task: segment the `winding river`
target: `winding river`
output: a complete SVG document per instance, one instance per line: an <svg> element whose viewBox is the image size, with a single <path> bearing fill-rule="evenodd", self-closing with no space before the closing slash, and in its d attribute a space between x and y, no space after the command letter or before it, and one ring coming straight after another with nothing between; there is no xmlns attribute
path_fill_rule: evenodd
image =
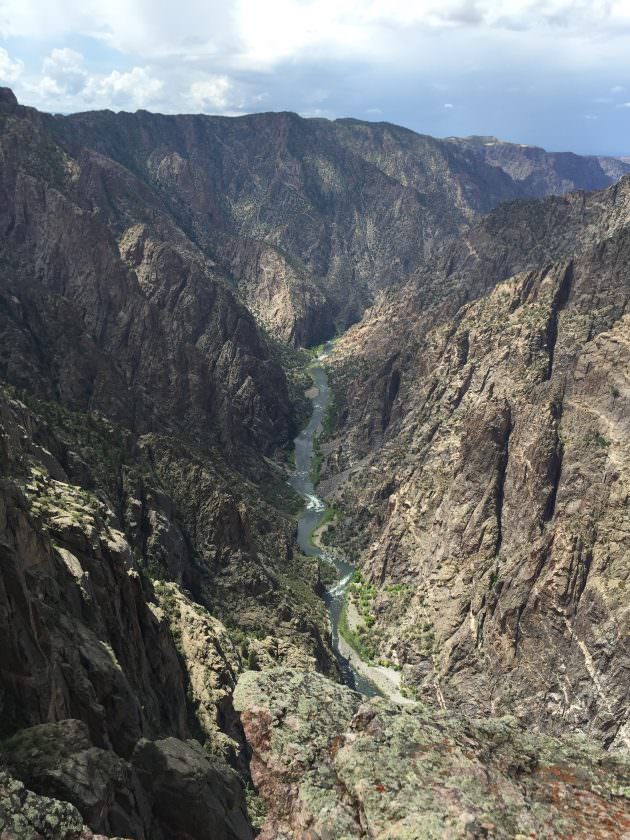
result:
<svg viewBox="0 0 630 840"><path fill-rule="evenodd" d="M314 382L313 411L308 424L295 439L295 470L289 479L291 486L305 499L305 507L298 521L298 543L303 553L309 556L326 557L338 570L338 582L324 595L332 627L332 641L342 675L345 683L366 696L375 696L381 693L373 683L355 669L347 657L340 651L339 620L347 588L351 580L354 569L352 565L314 545L312 539L313 531L321 524L327 506L316 494L310 475L315 455L314 441L322 426L322 422L329 398L328 378L323 363L331 349L333 342L329 342L309 369Z"/></svg>

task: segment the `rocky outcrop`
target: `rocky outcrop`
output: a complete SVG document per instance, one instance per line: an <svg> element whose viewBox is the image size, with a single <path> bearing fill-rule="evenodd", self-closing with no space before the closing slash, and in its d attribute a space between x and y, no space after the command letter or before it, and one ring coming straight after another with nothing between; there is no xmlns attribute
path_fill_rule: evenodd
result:
<svg viewBox="0 0 630 840"><path fill-rule="evenodd" d="M512 717L478 721L443 713L419 704L403 708L379 699L367 702L349 689L331 684L321 676L280 669L258 674L250 672L241 676L234 696L252 752L252 774L270 813L259 837L263 840L281 838L415 838L526 837L623 838L630 828L630 800L626 783L629 768L627 759L615 758L578 740L548 738L521 729Z"/></svg>
<svg viewBox="0 0 630 840"><path fill-rule="evenodd" d="M198 736L210 751L238 766L244 738L236 726L227 694L242 663L223 626L182 594L174 584L162 584L158 600L151 582L122 532L116 529L114 513L101 493L73 483L55 454L64 448L49 428L22 403L4 394L0 400L2 482L0 508L2 569L0 576L0 623L3 641L0 659L2 736L0 762L34 794L73 804L82 817L75 832L76 814L60 804L51 811L67 822L45 833L39 822L37 801L11 786L7 815L22 801L25 833L14 836L79 836L83 823L101 834L138 838L226 836L249 838L242 783L221 757L202 759L201 748L180 741ZM197 812L208 810L204 827L192 830L188 812L173 813L170 823L158 816L156 802L163 802L168 785L198 791ZM164 791L149 783L153 775L142 776L135 758L139 745L166 753ZM169 609L169 592L180 612ZM160 739L171 735L164 749Z"/></svg>
<svg viewBox="0 0 630 840"><path fill-rule="evenodd" d="M95 840L101 840L102 835L94 835L90 829L84 825L82 817L76 808L69 803L38 795L29 790L20 782L2 770L0 774L0 836L9 840L19 837L23 840Z"/></svg>
<svg viewBox="0 0 630 840"><path fill-rule="evenodd" d="M205 840L246 840L254 836L246 814L242 785L236 773L221 760L211 756L194 740L183 741L173 738L155 741L140 739L128 761L111 751L94 747L91 743L87 727L78 720L65 720L54 724L45 724L23 730L3 744L3 756L13 775L19 777L28 789L40 795L44 792L63 803L70 803L92 829L102 835L157 840L175 837ZM26 802L23 810L28 813Z"/></svg>
<svg viewBox="0 0 630 840"><path fill-rule="evenodd" d="M20 779L33 792L50 796L73 805L93 830L101 834L125 837L144 837L151 812L145 793L129 763L112 751L93 746L87 726L79 720L63 720L56 723L44 724L22 730L3 744L2 757L8 764L12 774Z"/></svg>
<svg viewBox="0 0 630 840"><path fill-rule="evenodd" d="M151 819L147 832L147 838L198 838L202 840L249 840L254 836L246 813L241 782L237 775L217 759L207 754L196 741L184 741L168 738L160 741L140 741L135 748L131 762L140 782L147 791L151 810Z"/></svg>
<svg viewBox="0 0 630 840"><path fill-rule="evenodd" d="M241 296L250 310L272 335L291 345L303 347L320 343L332 335L334 331L333 315L334 307L320 286L306 269L279 249L264 243L251 240L234 238L225 242L222 251L224 260L231 274L238 279L238 285Z"/></svg>

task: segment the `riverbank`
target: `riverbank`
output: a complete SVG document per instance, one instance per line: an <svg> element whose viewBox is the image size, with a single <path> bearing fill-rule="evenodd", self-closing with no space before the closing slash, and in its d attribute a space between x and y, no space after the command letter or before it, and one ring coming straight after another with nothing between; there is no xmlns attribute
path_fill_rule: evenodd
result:
<svg viewBox="0 0 630 840"><path fill-rule="evenodd" d="M353 668L360 673L377 687L382 695L395 702L406 705L413 704L414 701L404 696L401 691L401 676L400 672L391 667L370 664L362 658L360 653L352 643L351 638L356 633L361 622L361 618L352 600L346 594L344 607L339 625L339 650L350 662Z"/></svg>
<svg viewBox="0 0 630 840"><path fill-rule="evenodd" d="M305 506L298 519L298 543L305 554L318 557L334 566L338 576L337 581L324 595L331 625L332 642L344 680L348 685L368 697L380 695L399 703L405 704L411 702L400 692L400 674L392 668L368 664L340 632L341 615L353 606L346 599L347 590L355 570L339 553L323 544L322 537L334 519L334 512L317 494L318 469L314 469L320 456L316 440L321 433L330 399L328 378L323 363L333 344L329 343L308 367L314 384L304 392L314 407L309 422L294 440L294 458L295 468L288 478L291 484L304 500Z"/></svg>

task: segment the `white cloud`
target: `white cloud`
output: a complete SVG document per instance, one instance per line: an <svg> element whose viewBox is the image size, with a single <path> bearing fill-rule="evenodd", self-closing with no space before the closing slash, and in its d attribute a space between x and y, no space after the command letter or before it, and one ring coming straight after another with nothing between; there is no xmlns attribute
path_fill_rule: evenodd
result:
<svg viewBox="0 0 630 840"><path fill-rule="evenodd" d="M444 103L444 106L443 104L444 109L453 109L454 107L455 106L451 103Z"/></svg>
<svg viewBox="0 0 630 840"><path fill-rule="evenodd" d="M82 95L86 101L97 105L108 104L125 107L144 107L157 101L162 93L164 85L163 81L152 76L146 67L135 67L125 73L115 70L106 76L88 78Z"/></svg>
<svg viewBox="0 0 630 840"><path fill-rule="evenodd" d="M18 37L42 40L77 34L99 38L117 50L143 63L167 57L178 57L182 60L213 60L223 68L265 69L284 61L301 59L310 54L341 54L396 62L400 55L400 38L416 33L458 29L491 30L555 30L559 28L569 35L578 33L589 41L626 34L630 27L630 3L626 0L413 0L268 0L264 4L257 0L187 0L186 4L152 0L0 0L0 37Z"/></svg>
<svg viewBox="0 0 630 840"><path fill-rule="evenodd" d="M210 109L222 111L228 107L230 100L230 96L233 91L233 86L229 78L224 75L215 75L204 79L193 82L190 86L188 97L194 107L204 111Z"/></svg>
<svg viewBox="0 0 630 840"><path fill-rule="evenodd" d="M43 72L52 75L58 72L63 74L65 73L76 74L74 73L86 74L83 66L84 62L84 58L82 54L65 46L64 48L54 48L49 55L44 59L42 67Z"/></svg>
<svg viewBox="0 0 630 840"><path fill-rule="evenodd" d="M88 77L88 73L84 65L84 58L82 54L68 48L54 48L42 63L43 78L39 84L40 91L51 93L56 96L77 94L85 87Z"/></svg>
<svg viewBox="0 0 630 840"><path fill-rule="evenodd" d="M24 66L22 60L12 60L6 49L0 47L0 80L1 82L10 84L15 82L22 74Z"/></svg>

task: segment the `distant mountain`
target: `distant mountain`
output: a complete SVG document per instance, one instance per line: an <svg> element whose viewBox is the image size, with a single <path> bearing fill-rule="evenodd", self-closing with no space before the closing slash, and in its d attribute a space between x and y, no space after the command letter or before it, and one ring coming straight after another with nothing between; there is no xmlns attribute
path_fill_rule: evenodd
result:
<svg viewBox="0 0 630 840"><path fill-rule="evenodd" d="M539 198L552 194L561 195L577 189L586 190L600 189L611 184L630 171L630 163L614 157L592 156L582 156L569 152L553 153L539 147L502 141L494 137L473 136L465 138L447 138L455 145L475 149L485 162L499 168L507 174L521 187L523 196Z"/></svg>
<svg viewBox="0 0 630 840"><path fill-rule="evenodd" d="M358 319L379 290L399 283L421 266L443 239L460 234L475 217L510 199L609 186L622 172L609 171L595 158L548 154L541 149L469 140L439 140L390 124L342 120L305 119L291 113L265 113L235 118L202 116L164 116L141 111L134 114L101 112L44 118L48 130L73 157L101 170L103 159L118 164L118 190L124 173L140 180L158 204L204 254L233 279L245 303L274 335L297 346L317 342ZM114 196L108 214L121 233L125 224L125 207ZM90 191L103 189L85 178L85 201L97 200ZM108 182L114 177L114 169L108 164Z"/></svg>

